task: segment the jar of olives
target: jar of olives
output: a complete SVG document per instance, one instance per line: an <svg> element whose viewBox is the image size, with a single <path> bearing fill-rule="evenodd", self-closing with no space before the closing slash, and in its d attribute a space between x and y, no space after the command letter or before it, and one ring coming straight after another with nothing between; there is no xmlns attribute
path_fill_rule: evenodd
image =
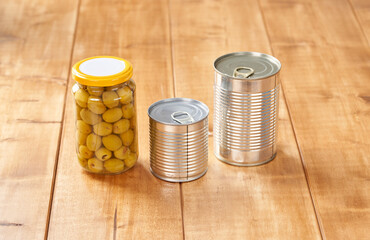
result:
<svg viewBox="0 0 370 240"><path fill-rule="evenodd" d="M85 59L75 64L72 69L72 77L76 82L72 89L75 105L76 147L78 163L86 170L93 173L106 174L119 174L133 167L137 161L138 155L138 144L136 119L135 84L131 77L133 73L132 66L128 61L121 58L108 56L99 56Z"/></svg>

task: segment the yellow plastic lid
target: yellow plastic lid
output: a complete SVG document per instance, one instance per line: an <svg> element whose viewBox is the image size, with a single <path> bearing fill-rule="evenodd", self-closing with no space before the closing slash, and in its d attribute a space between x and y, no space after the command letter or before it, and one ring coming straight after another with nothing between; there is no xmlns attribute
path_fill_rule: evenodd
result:
<svg viewBox="0 0 370 240"><path fill-rule="evenodd" d="M72 69L72 76L74 80L84 85L91 86L98 86L102 87L107 86L111 86L122 83L129 80L133 76L133 71L132 64L126 60L118 57L108 56L96 56L81 60L74 65Z"/></svg>

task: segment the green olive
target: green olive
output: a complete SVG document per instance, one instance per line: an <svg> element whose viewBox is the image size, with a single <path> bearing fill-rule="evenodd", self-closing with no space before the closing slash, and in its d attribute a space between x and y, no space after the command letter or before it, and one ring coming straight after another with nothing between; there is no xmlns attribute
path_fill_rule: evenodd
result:
<svg viewBox="0 0 370 240"><path fill-rule="evenodd" d="M128 83L128 86L132 89L130 90L135 91L136 87L136 84L131 78Z"/></svg>
<svg viewBox="0 0 370 240"><path fill-rule="evenodd" d="M118 149L119 150L114 151L114 156L119 159L124 159L128 157L130 153L131 152L129 148L125 146L123 146Z"/></svg>
<svg viewBox="0 0 370 240"><path fill-rule="evenodd" d="M113 124L113 133L118 134L120 134L126 132L130 127L130 121L126 119L122 119L118 121Z"/></svg>
<svg viewBox="0 0 370 240"><path fill-rule="evenodd" d="M130 120L130 125L134 130L136 127L136 123L137 119L136 121L136 115L134 115Z"/></svg>
<svg viewBox="0 0 370 240"><path fill-rule="evenodd" d="M124 159L124 162L127 167L130 168L134 165L135 165L137 159L137 155L134 153L130 153L126 159Z"/></svg>
<svg viewBox="0 0 370 240"><path fill-rule="evenodd" d="M113 125L109 123L103 122L102 122L95 124L93 127L94 133L100 136L106 136L112 133Z"/></svg>
<svg viewBox="0 0 370 240"><path fill-rule="evenodd" d="M122 84L117 84L112 86L106 87L105 86L105 91L116 91L117 89L122 87L124 85Z"/></svg>
<svg viewBox="0 0 370 240"><path fill-rule="evenodd" d="M93 156L93 152L89 150L87 146L85 145L80 145L79 148L79 154L84 158L88 159L92 157Z"/></svg>
<svg viewBox="0 0 370 240"><path fill-rule="evenodd" d="M87 86L87 90L90 95L99 97L100 96L101 96L104 90L104 88L103 87L91 86Z"/></svg>
<svg viewBox="0 0 370 240"><path fill-rule="evenodd" d="M88 167L90 171L97 173L102 172L104 170L104 166L102 161L101 161L96 158L90 158L88 161Z"/></svg>
<svg viewBox="0 0 370 240"><path fill-rule="evenodd" d="M133 141L134 137L134 133L131 129L121 134L120 136L122 140L123 145L128 146L130 146Z"/></svg>
<svg viewBox="0 0 370 240"><path fill-rule="evenodd" d="M78 155L78 160L80 165L85 168L87 167L87 162L88 160L84 158L79 154Z"/></svg>
<svg viewBox="0 0 370 240"><path fill-rule="evenodd" d="M95 151L99 149L102 143L101 137L92 133L88 135L86 139L86 145L90 151Z"/></svg>
<svg viewBox="0 0 370 240"><path fill-rule="evenodd" d="M108 109L102 116L104 120L104 121L109 122L115 122L119 120L122 116L122 112L121 108L111 108L113 109Z"/></svg>
<svg viewBox="0 0 370 240"><path fill-rule="evenodd" d="M85 145L86 143L87 134L81 133L80 131L76 131L76 137L78 145Z"/></svg>
<svg viewBox="0 0 370 240"><path fill-rule="evenodd" d="M80 88L75 92L75 94L74 95L76 103L80 106L84 108L87 106L87 103L89 95L86 91Z"/></svg>
<svg viewBox="0 0 370 240"><path fill-rule="evenodd" d="M87 134L91 133L92 129L92 127L88 124L81 120L77 120L76 123L76 127L78 131L82 133Z"/></svg>
<svg viewBox="0 0 370 240"><path fill-rule="evenodd" d="M80 115L83 121L88 124L93 125L98 123L102 121L102 119L100 115L94 113L87 109L82 109L80 113Z"/></svg>
<svg viewBox="0 0 370 240"><path fill-rule="evenodd" d="M112 173L118 173L123 171L124 167L124 162L118 159L113 158L104 162L104 168L108 171Z"/></svg>
<svg viewBox="0 0 370 240"><path fill-rule="evenodd" d="M99 149L95 152L95 155L99 160L104 161L110 159L112 155L112 152L107 149L103 147Z"/></svg>
<svg viewBox="0 0 370 240"><path fill-rule="evenodd" d="M94 96L90 96L88 99L88 104L87 102L88 108L91 112L92 112L96 114L101 114L105 112L106 108L104 104L103 103L102 99L99 97Z"/></svg>
<svg viewBox="0 0 370 240"><path fill-rule="evenodd" d="M131 102L133 98L132 91L129 87L126 86L117 90L118 95L120 98L120 102L123 104L127 104Z"/></svg>
<svg viewBox="0 0 370 240"><path fill-rule="evenodd" d="M116 135L109 135L102 138L103 145L107 148L107 149L111 151L115 151L119 149L122 145L122 142L120 138Z"/></svg>
<svg viewBox="0 0 370 240"><path fill-rule="evenodd" d="M80 111L83 109L77 104L75 104L75 114L76 120L81 120Z"/></svg>
<svg viewBox="0 0 370 240"><path fill-rule="evenodd" d="M115 91L105 91L104 93L103 91L102 98L103 102L108 108L112 108L118 106L119 104L119 97Z"/></svg>
<svg viewBox="0 0 370 240"><path fill-rule="evenodd" d="M130 148L131 152L138 153L138 145L137 134L136 134L132 143L130 146Z"/></svg>
<svg viewBox="0 0 370 240"><path fill-rule="evenodd" d="M123 114L124 118L129 119L133 117L134 115L134 109L133 104L127 104L123 106L122 109Z"/></svg>

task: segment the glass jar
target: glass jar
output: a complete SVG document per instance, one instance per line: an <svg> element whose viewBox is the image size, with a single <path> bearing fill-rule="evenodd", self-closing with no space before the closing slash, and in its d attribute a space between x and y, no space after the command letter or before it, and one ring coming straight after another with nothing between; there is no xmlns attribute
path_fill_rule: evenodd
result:
<svg viewBox="0 0 370 240"><path fill-rule="evenodd" d="M99 56L85 59L75 64L72 69L72 77L76 82L72 88L75 106L76 145L77 157L79 164L86 170L93 173L106 174L118 174L126 171L134 166L138 157L138 146L136 108L136 96L135 91L136 85L132 78L133 71L131 63L121 58L108 56Z"/></svg>

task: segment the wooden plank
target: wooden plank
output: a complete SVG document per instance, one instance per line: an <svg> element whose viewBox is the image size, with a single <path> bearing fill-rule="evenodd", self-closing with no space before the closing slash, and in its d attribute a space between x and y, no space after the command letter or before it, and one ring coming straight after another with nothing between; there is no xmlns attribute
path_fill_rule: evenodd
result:
<svg viewBox="0 0 370 240"><path fill-rule="evenodd" d="M211 136L209 144L209 171L203 178L193 182L182 184L185 239L321 239L320 234L302 166L283 96L280 101L278 152L276 159L268 164L257 167L236 167L225 164L217 160L213 154L213 141ZM256 1L200 1L182 1L178 0L171 3L171 18L173 38L175 82L177 97L190 97L204 101L212 110L213 94L213 69L212 65L215 58L225 53L237 51L257 51L269 53L270 49L259 7Z"/></svg>
<svg viewBox="0 0 370 240"><path fill-rule="evenodd" d="M72 95L68 93L65 123L62 142L49 230L49 239L182 239L182 228L179 184L172 184L156 179L149 171L149 150L147 109L151 103L160 99L173 96L173 86L170 45L169 38L169 25L167 1L111 1L83 0L81 6L78 23L76 42L74 48L73 62L93 55L114 55L123 57L131 61L134 68L134 78L137 84L137 93L140 159L135 167L122 175L112 176L101 176L89 174L83 171L77 163L74 141L74 121ZM69 87L73 85L72 80Z"/></svg>
<svg viewBox="0 0 370 240"><path fill-rule="evenodd" d="M77 4L73 0L59 1L47 1L43 0L27 1L0 1L0 97L1 101L0 110L0 233L0 239L43 239L45 232L56 153L57 153L67 79L75 24Z"/></svg>
<svg viewBox="0 0 370 240"><path fill-rule="evenodd" d="M311 188L312 193L325 239L368 239L368 227L370 223L370 190L368 181L370 172L369 166L370 144L369 138L370 126L369 84L370 52L366 39L347 1L292 0L282 2L263 0L262 7L265 17L268 31L275 55L283 61L287 67L282 73L283 83L293 123Z"/></svg>
<svg viewBox="0 0 370 240"><path fill-rule="evenodd" d="M369 44L370 34L370 1L364 0L349 0L349 1L352 6L358 21L360 23L361 27L360 27L362 30L367 39L368 44Z"/></svg>
<svg viewBox="0 0 370 240"><path fill-rule="evenodd" d="M184 6L179 5L178 1L172 1L172 8L171 17L173 41L174 46L173 51L174 67L174 72L176 77L175 87L176 85L175 94L179 97L183 97L196 96L197 99L205 103L210 108L210 112L213 113L213 82L214 78L213 67L213 63L216 58L226 53L240 51L246 51L269 52L269 47L266 36L256 3L251 3L257 13L249 14L247 19L245 14L240 15L232 13L240 6L239 1L219 1L216 3L212 1L185 1ZM212 132L213 126L213 117L211 113L209 119L210 132ZM182 7L186 8L186 12L181 12ZM240 7L240 11L245 10L245 7ZM203 90L199 95L199 89ZM212 15L208 18L208 13ZM243 4L244 5L252 1L250 1ZM261 45L261 41L265 43Z"/></svg>

